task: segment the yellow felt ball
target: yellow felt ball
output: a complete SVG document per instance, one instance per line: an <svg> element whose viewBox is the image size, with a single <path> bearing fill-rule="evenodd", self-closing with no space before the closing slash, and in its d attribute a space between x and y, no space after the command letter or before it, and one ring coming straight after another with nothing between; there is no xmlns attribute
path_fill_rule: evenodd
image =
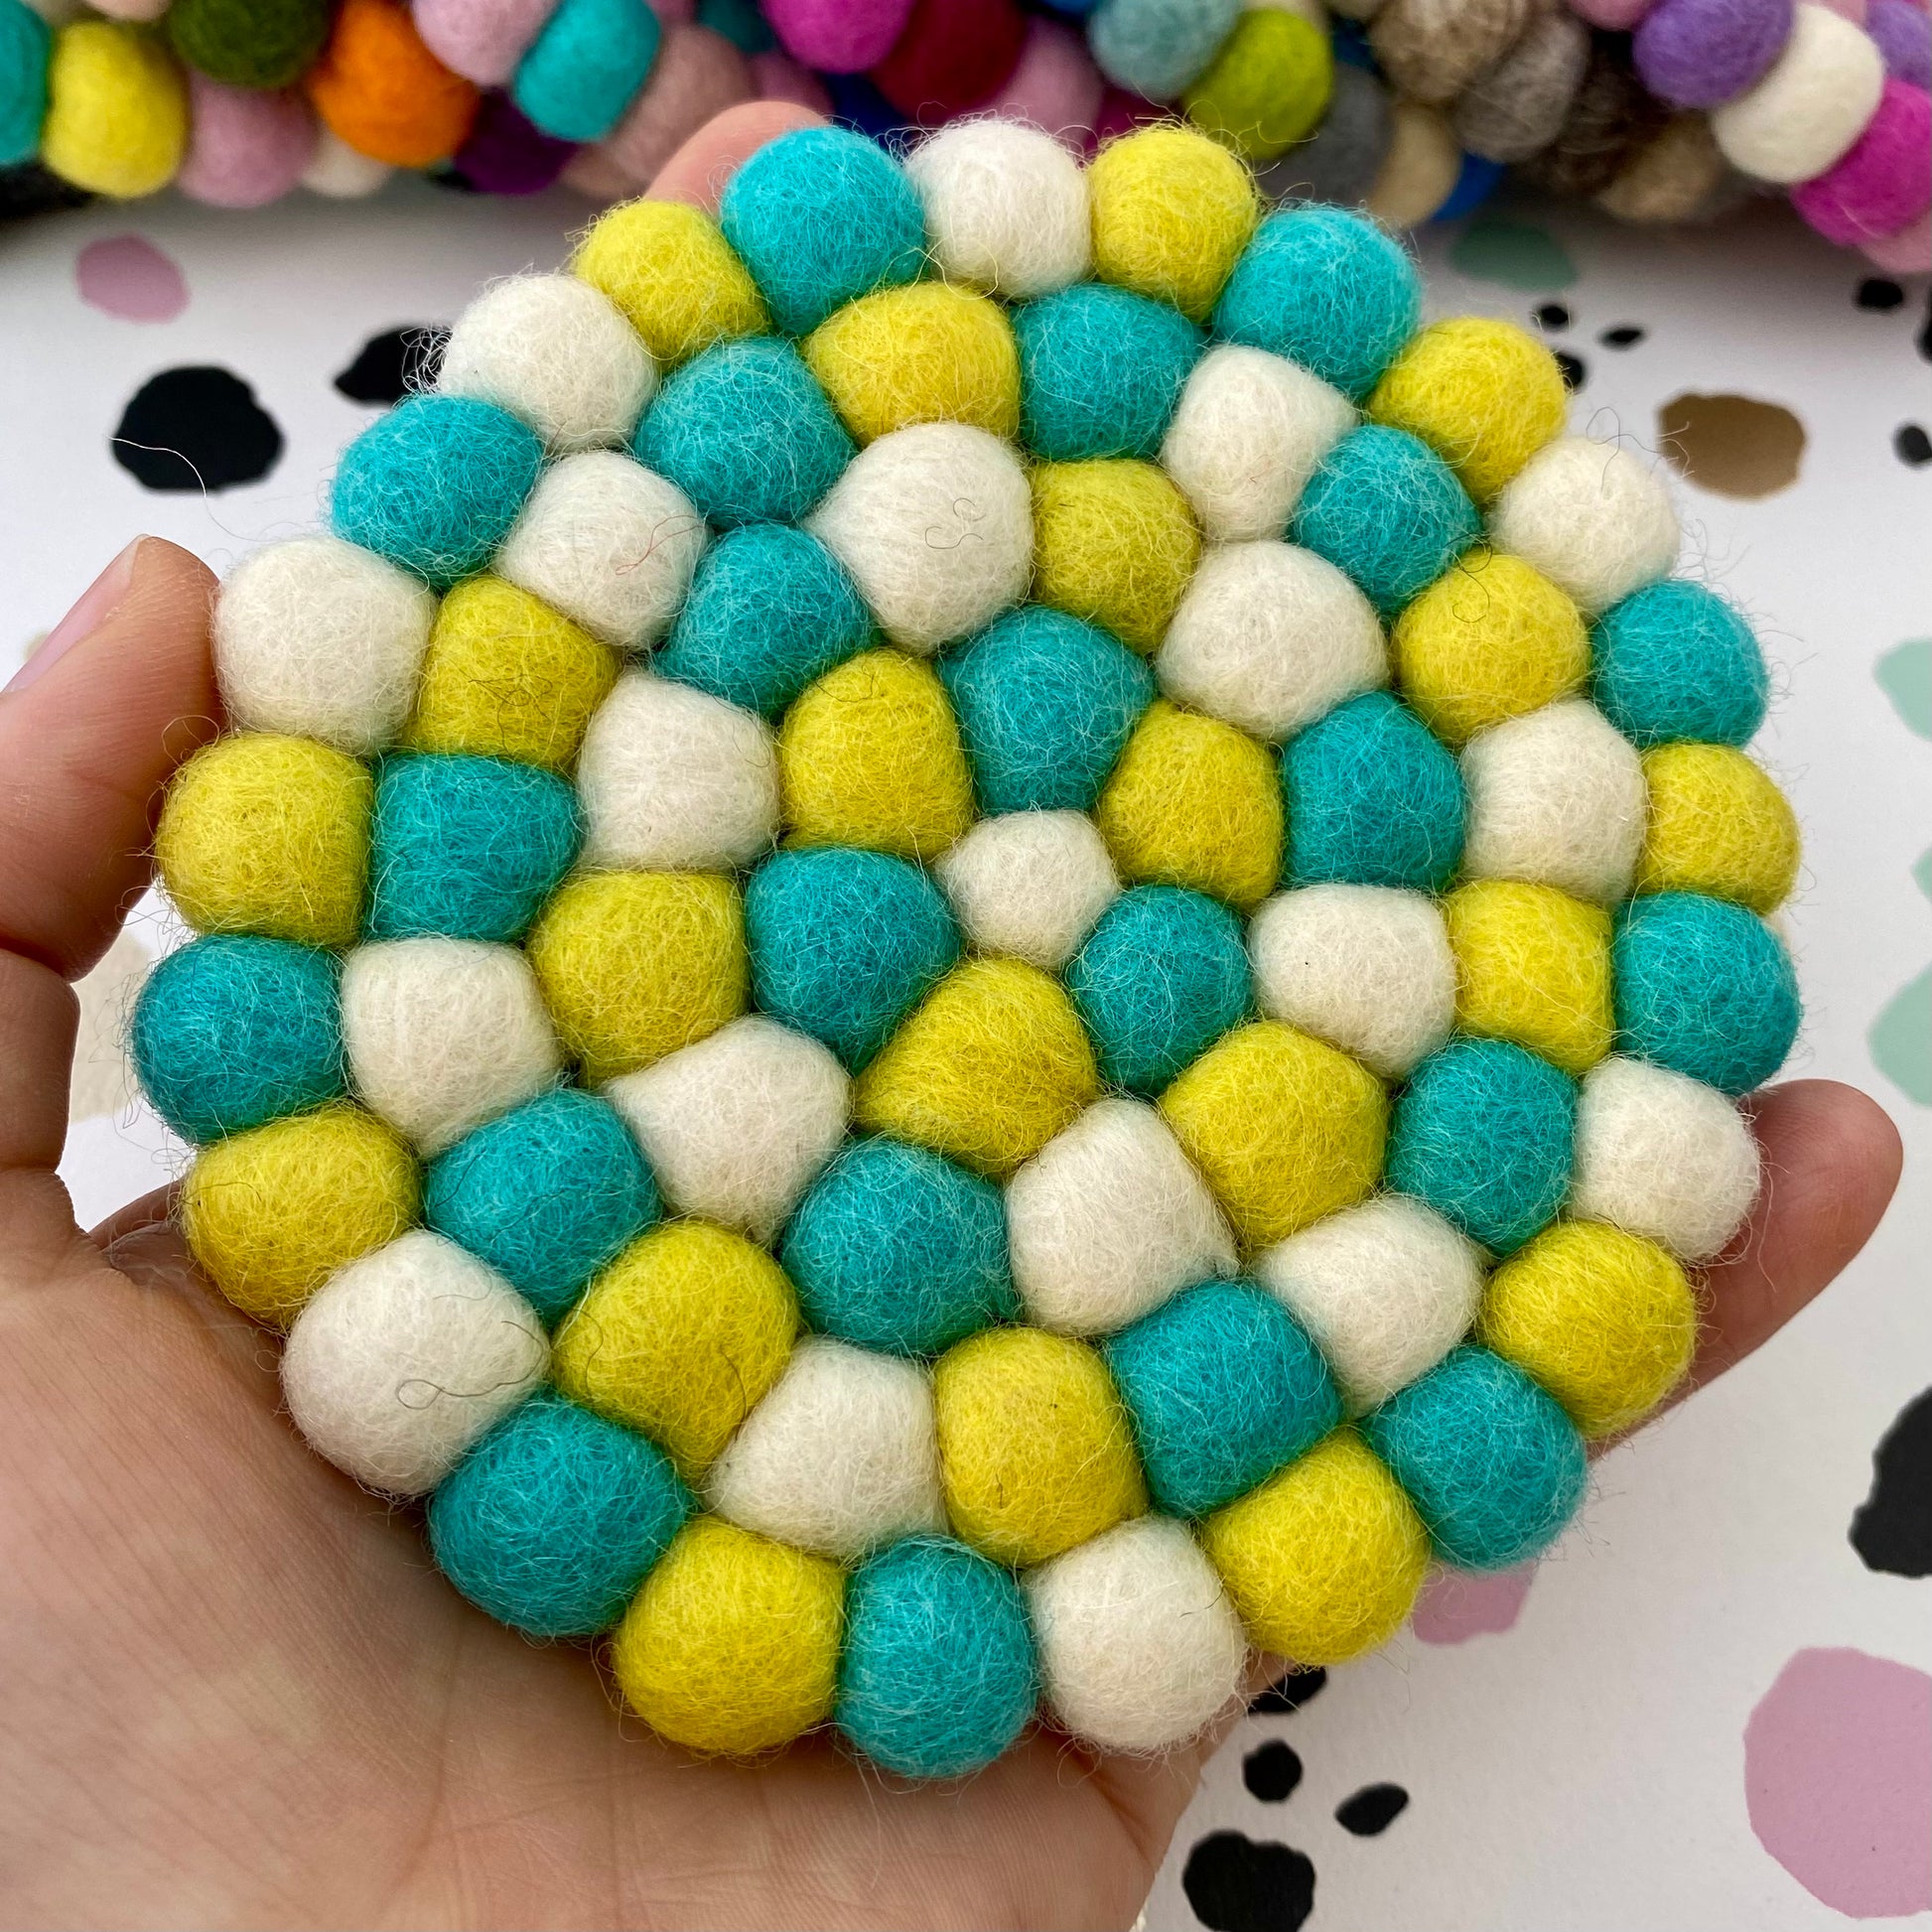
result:
<svg viewBox="0 0 1932 1932"><path fill-rule="evenodd" d="M1552 350L1512 323L1467 316L1435 323L1419 333L1382 376L1366 407L1371 420L1408 431L1432 447L1453 468L1472 497L1481 503L1496 494L1540 449L1563 431L1568 412L1568 390Z"/></svg>
<svg viewBox="0 0 1932 1932"><path fill-rule="evenodd" d="M1035 600L1100 625L1141 653L1158 649L1200 557L1200 536L1186 499L1165 472L1151 464L1128 459L1103 459L1085 462L1039 464L1032 474L1035 538Z"/></svg>
<svg viewBox="0 0 1932 1932"><path fill-rule="evenodd" d="M1579 609L1565 593L1519 558L1478 548L1417 597L1398 618L1391 638L1401 693L1437 735L1457 748L1478 731L1540 708L1577 690L1589 672L1588 634Z"/></svg>
<svg viewBox="0 0 1932 1932"><path fill-rule="evenodd" d="M1243 1497L1208 1517L1200 1527L1201 1542L1252 1641L1261 1649L1308 1667L1339 1664L1388 1640L1409 1616L1431 1558L1428 1533L1399 1484L1353 1430L1343 1428Z"/></svg>
<svg viewBox="0 0 1932 1932"><path fill-rule="evenodd" d="M1611 920L1607 910L1547 886L1489 879L1461 886L1442 901L1457 975L1456 1021L1464 1033L1514 1041L1579 1077L1608 1052L1613 1033L1610 954Z"/></svg>
<svg viewBox="0 0 1932 1932"><path fill-rule="evenodd" d="M1159 1109L1222 1205L1244 1250L1257 1251L1369 1194L1381 1172L1388 1113L1387 1093L1378 1078L1347 1054L1285 1024L1265 1020L1236 1029L1183 1070L1160 1098Z"/></svg>
<svg viewBox="0 0 1932 1932"><path fill-rule="evenodd" d="M1558 1399L1587 1438L1598 1438L1628 1428L1648 1414L1685 1375L1698 1333L1695 1298L1683 1267L1657 1244L1603 1223L1574 1220L1549 1227L1500 1266L1487 1282L1476 1333L1486 1346L1516 1364Z"/></svg>
<svg viewBox="0 0 1932 1932"><path fill-rule="evenodd" d="M943 421L970 424L1007 439L1017 435L1020 417L1020 372L1017 346L1004 310L988 298L941 282L920 282L868 295L841 308L799 345L802 356L855 438L863 444L907 425Z"/></svg>
<svg viewBox="0 0 1932 1932"><path fill-rule="evenodd" d="M797 1325L796 1303L789 1282L768 1252L739 1234L696 1219L659 1224L635 1239L596 1277L557 1333L552 1373L558 1387L575 1400L649 1437L664 1448L688 1480L695 1480L784 1369Z"/></svg>
<svg viewBox="0 0 1932 1932"><path fill-rule="evenodd" d="M717 342L767 332L771 325L753 279L710 215L683 202L640 200L612 208L595 223L578 248L572 264L575 274L605 294L629 320L661 366L677 365Z"/></svg>
<svg viewBox="0 0 1932 1932"><path fill-rule="evenodd" d="M74 22L61 29L54 40L47 75L47 107L41 130L40 161L55 174L87 191L119 200L156 194L175 177L186 150L189 127L188 99L182 73L153 34L118 22L94 19Z"/></svg>
<svg viewBox="0 0 1932 1932"><path fill-rule="evenodd" d="M1250 911L1276 888L1281 870L1284 825L1281 789L1268 750L1233 726L1157 700L1142 717L1097 803L1095 819L1123 880L1130 884L1164 884L1191 888Z"/></svg>
<svg viewBox="0 0 1932 1932"><path fill-rule="evenodd" d="M565 769L574 761L590 718L617 681L619 653L532 596L494 576L484 575L461 583L443 599L428 644L414 714L405 739L413 750L491 757Z"/></svg>
<svg viewBox="0 0 1932 1932"><path fill-rule="evenodd" d="M1259 220L1260 205L1253 178L1237 159L1205 133L1170 123L1139 130L1104 146L1087 170L1091 210L1093 267L1096 278L1172 304L1197 322L1205 320Z"/></svg>
<svg viewBox="0 0 1932 1932"><path fill-rule="evenodd" d="M1101 1357L1084 1342L1031 1328L991 1328L960 1342L935 1364L933 1383L942 1485L951 1526L957 1535L998 1562L1015 1565L1037 1564L1147 1510L1148 1496L1127 1414Z"/></svg>
<svg viewBox="0 0 1932 1932"><path fill-rule="evenodd" d="M709 1517L699 1517L684 1528L646 1579L612 1640L611 1661L619 1687L629 1705L658 1734L699 1752L746 1755L779 1746L831 1717L843 1620L844 1576L837 1564Z"/></svg>
<svg viewBox="0 0 1932 1932"><path fill-rule="evenodd" d="M161 883L188 922L201 932L248 932L324 947L349 946L358 934L367 873L373 780L362 762L311 740L274 734L241 734L218 740L185 763L170 782L154 840Z"/></svg>
<svg viewBox="0 0 1932 1932"><path fill-rule="evenodd" d="M562 1041L593 1084L644 1066L718 1030L745 1010L749 975L740 893L731 879L705 874L613 872L583 875L567 882L552 897L527 941L527 953Z"/></svg>
<svg viewBox="0 0 1932 1932"><path fill-rule="evenodd" d="M861 847L928 863L940 856L965 833L974 819L971 776L952 707L941 680L929 664L894 649L882 647L851 658L807 687L784 714L778 745L783 818L792 844Z"/></svg>
<svg viewBox="0 0 1932 1932"><path fill-rule="evenodd" d="M1005 1178L1074 1120L1097 1095L1100 1078L1089 1037L1062 986L1049 975L1018 959L989 957L965 961L939 983L868 1066L854 1090L854 1118L866 1129L923 1146L985 1173Z"/></svg>
<svg viewBox="0 0 1932 1932"><path fill-rule="evenodd" d="M1689 892L1736 901L1763 915L1772 912L1788 897L1796 881L1801 852L1799 827L1791 806L1770 776L1740 750L1718 744L1684 743L1656 747L1642 760L1648 796L1647 829L1635 879L1638 893Z"/></svg>
<svg viewBox="0 0 1932 1932"><path fill-rule="evenodd" d="M1333 62L1328 33L1302 14L1266 4L1243 12L1212 62L1181 95L1189 121L1251 162L1266 162L1311 134L1320 122L1332 89Z"/></svg>
<svg viewBox="0 0 1932 1932"><path fill-rule="evenodd" d="M277 1325L287 1325L317 1289L342 1266L403 1234L417 1219L420 1183L416 1160L389 1125L350 1103L335 1103L228 1137L203 1150L182 1186L180 1206L183 1234L196 1260L221 1294L244 1312Z"/></svg>

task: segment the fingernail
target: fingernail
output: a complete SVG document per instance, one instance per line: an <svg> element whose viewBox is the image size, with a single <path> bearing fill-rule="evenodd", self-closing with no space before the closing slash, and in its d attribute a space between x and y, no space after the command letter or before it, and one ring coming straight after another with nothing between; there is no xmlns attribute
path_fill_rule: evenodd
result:
<svg viewBox="0 0 1932 1932"><path fill-rule="evenodd" d="M137 537L111 561L4 687L5 696L25 691L77 643L97 629L123 598L131 581L135 561L142 539Z"/></svg>

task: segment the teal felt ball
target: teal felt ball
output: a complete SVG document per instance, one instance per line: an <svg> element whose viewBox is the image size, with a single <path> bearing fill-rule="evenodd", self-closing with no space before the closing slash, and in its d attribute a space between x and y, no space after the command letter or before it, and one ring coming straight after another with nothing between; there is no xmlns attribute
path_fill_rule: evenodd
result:
<svg viewBox="0 0 1932 1932"><path fill-rule="evenodd" d="M36 158L47 107L47 79L53 35L47 22L21 0L7 0L0 8L0 166L13 166Z"/></svg>
<svg viewBox="0 0 1932 1932"><path fill-rule="evenodd" d="M644 1438L546 1389L535 1393L482 1439L434 1493L427 1516L434 1559L458 1589L493 1617L540 1639L591 1636L612 1626L692 1510L692 1499L662 1451Z"/></svg>
<svg viewBox="0 0 1932 1932"><path fill-rule="evenodd" d="M1520 1370L1483 1348L1466 1344L1455 1349L1425 1376L1385 1402L1364 1424L1368 1441L1406 1490L1428 1528L1439 1557L1458 1568L1474 1571L1500 1570L1537 1556L1554 1542L1581 1505L1587 1473L1584 1441L1559 1404Z"/></svg>
<svg viewBox="0 0 1932 1932"><path fill-rule="evenodd" d="M1228 908L1198 893L1174 887L1145 886L1121 894L1101 916L1066 968L1065 985L1092 1038L1105 1080L1137 1092L1155 1094L1249 1012L1250 971L1240 921Z"/></svg>
<svg viewBox="0 0 1932 1932"><path fill-rule="evenodd" d="M1802 1009L1789 953L1762 920L1744 906L1695 894L1672 893L1636 899L1619 918L1612 942L1612 975L1619 1049L1739 1096L1770 1078L1782 1065L1796 1036Z"/></svg>
<svg viewBox="0 0 1932 1932"><path fill-rule="evenodd" d="M745 891L745 918L754 997L759 1009L826 1043L853 1072L865 1066L915 1004L959 958L959 931L942 897L923 870L884 854L839 847L780 852L754 873Z"/></svg>
<svg viewBox="0 0 1932 1932"><path fill-rule="evenodd" d="M964 1776L997 1758L1019 1735L1036 1705L1038 1674L1031 1628L1019 1587L1009 1573L953 1539L922 1536L902 1539L859 1566L847 1585L844 1648L840 1661L834 1721L849 1740L885 1769L906 1777L942 1778Z"/></svg>
<svg viewBox="0 0 1932 1932"><path fill-rule="evenodd" d="M1175 1517L1199 1517L1246 1492L1313 1446L1342 1420L1339 1396L1318 1349L1282 1304L1251 1282L1215 1280L1183 1291L1103 1344L1104 1357L1124 1400L1156 1507Z"/></svg>
<svg viewBox="0 0 1932 1932"><path fill-rule="evenodd" d="M964 646L941 659L939 668L959 725L982 814L1091 808L1154 694L1154 680L1144 660L1089 623L1045 607L1031 606L1006 614Z"/></svg>
<svg viewBox="0 0 1932 1932"><path fill-rule="evenodd" d="M864 1347L904 1355L934 1355L992 1322L1016 1319L1020 1305L1012 1282L1002 1197L996 1185L931 1152L884 1137L849 1144L805 1194L786 1231L780 1257L808 1323L816 1330Z"/></svg>
<svg viewBox="0 0 1932 1932"><path fill-rule="evenodd" d="M329 953L269 937L210 934L161 959L143 984L132 1014L129 1050L141 1084L155 1110L184 1139L204 1144L321 1104L345 1090L338 961Z"/></svg>
<svg viewBox="0 0 1932 1932"><path fill-rule="evenodd" d="M1501 1255L1513 1252L1554 1217L1569 1187L1577 1101L1576 1084L1558 1068L1510 1041L1461 1037L1451 1041L1418 1065L1393 1110L1385 1174L1392 1189L1421 1199L1473 1239Z"/></svg>
<svg viewBox="0 0 1932 1932"><path fill-rule="evenodd" d="M594 1275L662 1213L654 1178L621 1119L606 1100L578 1089L561 1088L540 1096L478 1128L431 1163L424 1179L424 1217L429 1225L501 1273L552 1325L566 1313Z"/></svg>
<svg viewBox="0 0 1932 1932"><path fill-rule="evenodd" d="M1769 677L1756 638L1742 616L1720 595L1689 579L1666 579L1638 590L1603 614L1592 630L1593 698L1607 719L1642 749L1679 740L1744 746L1762 724L1769 698Z"/></svg>
<svg viewBox="0 0 1932 1932"><path fill-rule="evenodd" d="M1150 100L1165 101L1175 97L1206 69L1240 17L1240 0L1101 0L1093 9L1088 39L1096 65L1117 87Z"/></svg>
<svg viewBox="0 0 1932 1932"><path fill-rule="evenodd" d="M724 527L762 521L791 522L804 515L836 481L856 451L827 398L791 345L765 337L714 345L667 378L639 425L632 448L640 462L676 483L709 521Z"/></svg>
<svg viewBox="0 0 1932 1932"><path fill-rule="evenodd" d="M1408 707L1386 692L1370 692L1341 705L1295 738L1285 749L1281 768L1288 832L1287 873L1292 884L1351 883L1440 893L1449 885L1461 860L1467 802L1458 761Z"/></svg>
<svg viewBox="0 0 1932 1932"><path fill-rule="evenodd" d="M522 56L511 81L510 96L521 113L541 131L563 141L599 142L612 133L647 79L658 55L661 31L656 15L642 0L562 0Z"/></svg>
<svg viewBox="0 0 1932 1932"><path fill-rule="evenodd" d="M436 935L508 943L520 937L573 864L582 838L576 790L565 780L533 765L471 756L403 755L384 759L379 769L371 824L370 887L365 930L373 940Z"/></svg>
<svg viewBox="0 0 1932 1932"><path fill-rule="evenodd" d="M1173 306L1106 284L1082 283L1020 306L1011 315L1022 370L1022 438L1035 455L1054 462L1114 457L1155 458L1202 345L1201 334Z"/></svg>

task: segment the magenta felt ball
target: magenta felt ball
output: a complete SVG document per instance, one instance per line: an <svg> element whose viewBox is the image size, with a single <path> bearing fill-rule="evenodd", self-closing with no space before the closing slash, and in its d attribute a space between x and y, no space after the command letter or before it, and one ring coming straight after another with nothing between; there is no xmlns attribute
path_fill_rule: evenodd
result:
<svg viewBox="0 0 1932 1932"><path fill-rule="evenodd" d="M857 72L873 67L886 58L899 38L912 9L913 0L765 0L764 13L768 24L788 51L806 67L829 72Z"/></svg>
<svg viewBox="0 0 1932 1932"><path fill-rule="evenodd" d="M230 87L189 70L192 142L174 185L192 199L220 207L251 208L276 201L296 186L313 153L317 138L317 124L306 101L292 93Z"/></svg>
<svg viewBox="0 0 1932 1932"><path fill-rule="evenodd" d="M1897 233L1862 243L1862 251L1873 265L1892 275L1910 275L1932 271L1932 208Z"/></svg>
<svg viewBox="0 0 1932 1932"><path fill-rule="evenodd" d="M1794 0L1660 0L1636 29L1631 49L1638 73L1653 95L1684 108L1709 108L1738 96L1768 69L1791 36Z"/></svg>
<svg viewBox="0 0 1932 1932"><path fill-rule="evenodd" d="M1791 200L1805 220L1826 238L1844 245L1854 245L1901 231L1932 206L1932 96L1908 83L1888 78L1875 114L1850 150L1826 173L1791 190Z"/></svg>

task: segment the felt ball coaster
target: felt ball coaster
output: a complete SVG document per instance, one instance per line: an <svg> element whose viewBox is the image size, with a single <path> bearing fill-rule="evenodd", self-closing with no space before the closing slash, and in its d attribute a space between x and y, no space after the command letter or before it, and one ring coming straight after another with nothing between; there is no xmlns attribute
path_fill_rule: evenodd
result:
<svg viewBox="0 0 1932 1932"><path fill-rule="evenodd" d="M147 1094L199 1153L180 1194L187 1240L231 1303L281 1329L287 1408L314 1448L376 1492L426 1498L430 1546L457 1589L536 1638L600 1638L621 1695L661 1734L704 1752L758 1752L824 1724L894 1773L958 1776L1045 1720L1103 1749L1154 1751L1193 1734L1234 1695L1250 1649L1334 1664L1398 1630L1432 1561L1482 1571L1534 1558L1580 1506L1587 1442L1639 1420L1684 1374L1696 1332L1693 1277L1749 1211L1758 1158L1734 1100L1779 1067L1799 1020L1790 961L1769 924L1799 859L1791 811L1743 747L1764 715L1765 667L1734 609L1673 568L1679 527L1663 483L1628 451L1567 434L1564 382L1548 350L1506 322L1421 319L1414 263L1366 218L1314 205L1266 213L1245 167L1198 131L1161 124L1077 161L1038 131L987 121L947 128L899 162L831 127L788 134L744 164L719 214L645 200L607 213L563 272L499 284L457 323L435 391L408 397L345 453L325 533L260 550L223 587L213 640L229 730L176 775L156 835L162 881L197 937L154 969L131 1023Z"/></svg>

